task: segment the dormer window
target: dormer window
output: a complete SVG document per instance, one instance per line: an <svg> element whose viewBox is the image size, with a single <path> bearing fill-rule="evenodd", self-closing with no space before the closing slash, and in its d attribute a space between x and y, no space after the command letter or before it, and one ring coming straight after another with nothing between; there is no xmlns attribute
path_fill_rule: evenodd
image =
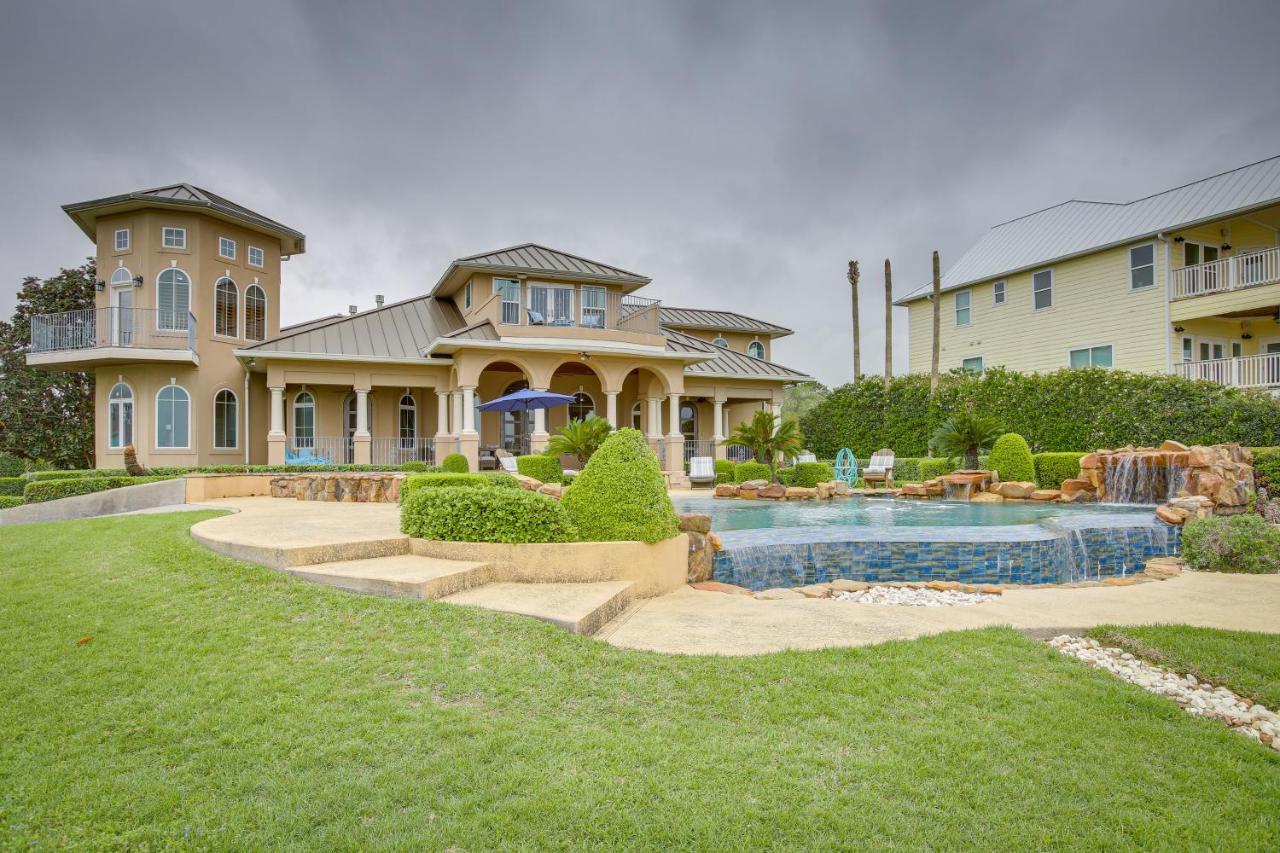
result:
<svg viewBox="0 0 1280 853"><path fill-rule="evenodd" d="M130 229L129 228L117 229L114 233L114 239L115 251L120 252L129 250L130 246Z"/></svg>
<svg viewBox="0 0 1280 853"><path fill-rule="evenodd" d="M259 247L250 245L247 250L248 262L250 266L261 268L264 266L264 251Z"/></svg>
<svg viewBox="0 0 1280 853"><path fill-rule="evenodd" d="M729 344L727 340L722 336L718 335L711 341L715 346L723 348L728 348Z"/></svg>
<svg viewBox="0 0 1280 853"><path fill-rule="evenodd" d="M229 260L235 260L236 256L236 241L223 237L219 237L219 256Z"/></svg>
<svg viewBox="0 0 1280 853"><path fill-rule="evenodd" d="M748 346L748 354L754 358L763 360L765 357L764 345L759 341L752 341Z"/></svg>
<svg viewBox="0 0 1280 853"><path fill-rule="evenodd" d="M469 279L464 286L464 310L470 310L473 303L473 283Z"/></svg>
<svg viewBox="0 0 1280 853"><path fill-rule="evenodd" d="M185 228L165 226L162 230L162 247L168 249L185 250L187 245L187 237Z"/></svg>

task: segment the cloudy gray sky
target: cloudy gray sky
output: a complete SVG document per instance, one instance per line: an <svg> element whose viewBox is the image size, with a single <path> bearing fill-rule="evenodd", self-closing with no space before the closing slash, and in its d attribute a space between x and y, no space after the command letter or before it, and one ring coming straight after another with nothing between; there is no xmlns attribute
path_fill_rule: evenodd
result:
<svg viewBox="0 0 1280 853"><path fill-rule="evenodd" d="M456 2L70 2L7 0L0 40L0 313L9 314L22 275L51 273L92 253L92 246L58 208L64 203L183 180L204 186L307 233L309 252L284 265L285 321L422 293L454 257L526 241L545 243L650 275L649 294L681 306L738 310L796 328L775 350L775 359L835 384L850 377L847 259L863 261L864 371L883 369L882 262L892 257L899 295L928 280L931 249L952 262L992 224L1070 198L1129 199L1280 153L1280 20L1273 2L883 2ZM895 359L905 365L905 329Z"/></svg>

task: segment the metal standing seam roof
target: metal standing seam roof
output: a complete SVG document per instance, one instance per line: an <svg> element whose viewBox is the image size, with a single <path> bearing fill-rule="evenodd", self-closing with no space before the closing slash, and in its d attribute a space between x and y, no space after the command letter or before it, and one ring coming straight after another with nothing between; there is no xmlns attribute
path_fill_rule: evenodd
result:
<svg viewBox="0 0 1280 853"><path fill-rule="evenodd" d="M1280 155L1130 202L1120 203L1072 200L995 226L942 277L942 290L951 290L1087 252L1260 207L1280 201ZM932 287L927 284L894 301L900 304L925 296Z"/></svg>
<svg viewBox="0 0 1280 853"><path fill-rule="evenodd" d="M667 352L684 353L711 354L717 357L709 360L685 365L684 373L694 375L748 377L792 381L806 381L812 378L807 375L783 366L728 349L673 330L663 330L667 340Z"/></svg>
<svg viewBox="0 0 1280 853"><path fill-rule="evenodd" d="M421 296L353 315L345 315L328 322L316 321L296 331L289 331L275 338L245 349L269 354L274 352L356 357L421 359L420 352L432 342L465 325L460 313L450 301Z"/></svg>
<svg viewBox="0 0 1280 853"><path fill-rule="evenodd" d="M659 309L660 323L669 327L733 331L781 336L792 334L790 329L730 311L691 309L661 305Z"/></svg>
<svg viewBox="0 0 1280 853"><path fill-rule="evenodd" d="M623 269L534 243L527 243L512 247L456 259L451 266L476 266L555 274L566 274L639 283L649 283L649 278Z"/></svg>

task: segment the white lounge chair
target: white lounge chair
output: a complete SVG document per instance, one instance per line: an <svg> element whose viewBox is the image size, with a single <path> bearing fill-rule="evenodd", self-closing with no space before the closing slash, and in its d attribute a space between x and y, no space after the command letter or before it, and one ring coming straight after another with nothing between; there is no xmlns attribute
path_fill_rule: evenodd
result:
<svg viewBox="0 0 1280 853"><path fill-rule="evenodd" d="M873 454L867 466L862 469L861 474L862 480L867 483L876 482L881 482L888 487L892 488L895 457L894 451L887 449L880 449Z"/></svg>
<svg viewBox="0 0 1280 853"><path fill-rule="evenodd" d="M712 485L715 481L714 457L691 457L690 462L689 481L694 485L701 484Z"/></svg>
<svg viewBox="0 0 1280 853"><path fill-rule="evenodd" d="M518 475L518 471L516 459L509 451L501 450L496 450L495 455L500 466L503 471L512 475Z"/></svg>
<svg viewBox="0 0 1280 853"><path fill-rule="evenodd" d="M796 459L796 464L805 463L813 463L818 461L815 454L809 451L801 452Z"/></svg>

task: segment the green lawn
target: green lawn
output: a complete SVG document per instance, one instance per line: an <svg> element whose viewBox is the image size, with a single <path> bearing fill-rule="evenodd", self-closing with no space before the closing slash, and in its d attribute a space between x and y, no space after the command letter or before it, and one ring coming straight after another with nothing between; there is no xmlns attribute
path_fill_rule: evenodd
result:
<svg viewBox="0 0 1280 853"><path fill-rule="evenodd" d="M1151 626L1101 626L1087 633L1107 644L1123 648L1139 657L1181 673L1190 673L1215 685L1224 685L1239 695L1250 698L1273 710L1280 709L1280 635L1232 631L1176 625Z"/></svg>
<svg viewBox="0 0 1280 853"><path fill-rule="evenodd" d="M193 544L185 531L200 515L182 513L0 529L0 848L176 846L305 849L558 847L699 848L1124 848L1275 849L1280 843L1280 754L1011 631L987 630L865 648L732 659L673 657L619 650L533 621L433 603L359 597L216 556Z"/></svg>

